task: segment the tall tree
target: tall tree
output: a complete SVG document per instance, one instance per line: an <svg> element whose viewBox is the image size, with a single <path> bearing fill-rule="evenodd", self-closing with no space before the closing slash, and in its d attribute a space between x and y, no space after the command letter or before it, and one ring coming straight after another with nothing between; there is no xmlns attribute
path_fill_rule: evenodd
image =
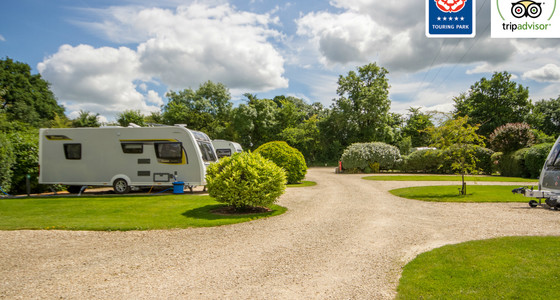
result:
<svg viewBox="0 0 560 300"><path fill-rule="evenodd" d="M531 110L531 102L528 98L529 93L527 88L511 80L511 75L507 72L495 72L490 80L484 77L479 81L474 84L468 92L454 98L455 106L455 115L460 116L469 116L469 125L480 124L479 130L479 134L487 137L499 126L509 123L523 122Z"/></svg>
<svg viewBox="0 0 560 300"><path fill-rule="evenodd" d="M9 58L0 60L0 89L3 90L2 100L0 103L0 107L7 115L9 120L17 120L22 121L36 127L43 126L47 126L48 122L54 119L56 115L60 116L64 115L64 108L58 104L52 91L50 91L48 82L42 79L40 74L32 75L30 66L24 63L16 62Z"/></svg>
<svg viewBox="0 0 560 300"><path fill-rule="evenodd" d="M430 135L425 130L430 127L434 125L431 119L432 117L430 113L425 113L420 110L420 108L415 108L411 107L407 110L411 113L406 121L406 125L403 127L402 132L404 136L409 136L411 140L411 146L414 147L427 146L430 141Z"/></svg>
<svg viewBox="0 0 560 300"><path fill-rule="evenodd" d="M345 144L349 144L357 142L381 141L386 142L391 139L391 129L389 125L390 119L389 111L391 102L388 97L390 87L386 76L388 72L385 68L377 66L375 62L358 68L358 72L350 71L347 76L339 76L337 93L340 97L334 100L333 109L333 114L340 115L335 118L344 123L340 129L342 134L346 138Z"/></svg>
<svg viewBox="0 0 560 300"><path fill-rule="evenodd" d="M198 90L195 91L189 88L179 92L171 91L166 94L169 99L168 104L164 106L162 117L165 123L170 124L184 123L191 129L204 131L212 138L223 138L223 134L231 120L232 104L230 101L231 96L228 89L222 84L208 81L199 86Z"/></svg>

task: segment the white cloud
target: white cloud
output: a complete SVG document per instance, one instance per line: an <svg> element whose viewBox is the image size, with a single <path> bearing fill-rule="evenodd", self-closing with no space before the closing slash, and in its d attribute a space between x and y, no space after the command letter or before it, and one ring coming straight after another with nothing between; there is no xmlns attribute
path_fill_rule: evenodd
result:
<svg viewBox="0 0 560 300"><path fill-rule="evenodd" d="M0 36L0 41L3 42L7 40L1 35Z"/></svg>
<svg viewBox="0 0 560 300"><path fill-rule="evenodd" d="M322 63L326 65L333 63L339 63L344 64L352 62L363 62L367 61L381 49L388 46L390 40L389 31L380 26L367 15L354 12L347 12L340 14L334 14L326 12L320 12L316 13L312 12L297 20L298 29L297 34L303 36L310 37L315 46L321 54Z"/></svg>
<svg viewBox="0 0 560 300"><path fill-rule="evenodd" d="M284 76L284 60L273 44L283 38L281 33L267 26L279 21L269 15L239 11L228 4L213 6L196 3L186 6L179 6L175 9L143 8L137 6L111 7L104 10L95 9L95 15L103 17L100 22L80 24L116 43L129 43L138 44L136 49L124 47L116 48L107 47L97 48L87 45L72 46L64 45L58 51L38 65L39 72L50 82L57 97L69 108L79 104L99 104L107 112L119 112L125 109L139 109L146 114L163 104L161 97L154 91L147 88L147 82L158 82L171 89L197 88L200 84L209 80L222 83L230 88L264 91L288 87L288 81Z"/></svg>
<svg viewBox="0 0 560 300"><path fill-rule="evenodd" d="M158 107L148 105L146 96L138 91L134 81L150 79L140 71L138 56L133 50L123 47L117 49L108 47L97 48L87 45L81 45L74 47L67 45L62 45L57 53L47 58L36 66L42 76L52 84L53 91L62 103L70 109L74 108L78 110L86 104L92 104L95 109L91 111L113 115L128 109L138 109L145 113L153 111ZM152 94L151 99L155 98Z"/></svg>
<svg viewBox="0 0 560 300"><path fill-rule="evenodd" d="M424 1L393 1L369 0L333 0L330 4L345 11L339 13L323 12L312 12L302 16L297 22L298 28L297 34L310 39L319 56L319 60L325 65L375 61L393 72L413 72L432 67L448 64L469 64L475 62L489 62L493 64L508 61L517 50L512 45L512 41L503 39L489 39L489 31L483 31L488 22L480 21L482 28L475 39L429 39L425 37Z"/></svg>
<svg viewBox="0 0 560 300"><path fill-rule="evenodd" d="M560 67L555 64L546 64L546 65L538 69L528 71L523 74L523 78L530 79L542 82L560 82Z"/></svg>
<svg viewBox="0 0 560 300"><path fill-rule="evenodd" d="M288 81L284 76L284 59L273 45L273 41L282 38L281 33L268 27L269 24L274 24L279 21L268 14L258 14L240 11L228 4L209 6L205 4L195 3L188 6L179 6L175 10L158 8L120 7L112 7L104 11L102 22L85 24L88 28L103 33L105 37L114 42L140 43L137 50L143 72L158 78L173 89L194 88L208 80L220 82L231 88L244 88L263 91L288 87Z"/></svg>

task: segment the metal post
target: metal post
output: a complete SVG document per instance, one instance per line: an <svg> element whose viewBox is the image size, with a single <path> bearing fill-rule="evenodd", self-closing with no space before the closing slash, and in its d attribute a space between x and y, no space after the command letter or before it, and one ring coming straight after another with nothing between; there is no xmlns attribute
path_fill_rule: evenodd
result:
<svg viewBox="0 0 560 300"><path fill-rule="evenodd" d="M26 176L26 187L27 195L29 198L30 194L30 176L28 173Z"/></svg>

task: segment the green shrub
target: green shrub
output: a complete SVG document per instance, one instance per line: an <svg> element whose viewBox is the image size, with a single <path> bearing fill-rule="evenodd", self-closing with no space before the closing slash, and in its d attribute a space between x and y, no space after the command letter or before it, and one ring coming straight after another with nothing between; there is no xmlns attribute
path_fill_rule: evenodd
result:
<svg viewBox="0 0 560 300"><path fill-rule="evenodd" d="M372 170L377 168L377 166L373 164L378 163L380 170L388 170L394 168L399 160L401 159L400 152L398 148L394 146L379 142L375 142L371 143L355 143L349 146L344 152L341 158L343 169L352 169L356 168L364 172L368 168Z"/></svg>
<svg viewBox="0 0 560 300"><path fill-rule="evenodd" d="M286 171L287 180L289 184L298 183L304 179L307 171L307 166L303 154L298 150L290 146L286 142L280 141L274 141L262 145L255 150L255 153L258 153L265 158L267 158Z"/></svg>
<svg viewBox="0 0 560 300"><path fill-rule="evenodd" d="M539 144L532 147L526 152L524 157L525 161L525 165L529 174L530 178L538 178L548 155L554 143L542 143L544 144Z"/></svg>
<svg viewBox="0 0 560 300"><path fill-rule="evenodd" d="M493 133L489 136L489 143L494 151L497 151L507 153L515 151L530 146L534 143L535 139L533 132L531 130L529 125L525 123L509 123L495 129Z"/></svg>
<svg viewBox="0 0 560 300"><path fill-rule="evenodd" d="M207 187L210 196L215 198L219 202L227 204L237 209L241 209L251 207L268 207L276 202L279 196L284 193L286 186L286 175L284 170L271 161L263 157L259 153L244 152L228 157L224 157L218 162L211 164L208 168L206 174Z"/></svg>
<svg viewBox="0 0 560 300"><path fill-rule="evenodd" d="M495 152L490 149L482 147L476 147L475 150L475 154L474 154L477 160L476 164L477 168L481 170L484 173L490 175L493 173L493 165L492 156Z"/></svg>
<svg viewBox="0 0 560 300"><path fill-rule="evenodd" d="M12 183L12 178L13 174L12 167L15 162L15 157L12 144L9 139L7 135L0 133L0 188L7 193L10 191Z"/></svg>
<svg viewBox="0 0 560 300"><path fill-rule="evenodd" d="M492 165L492 173L497 172L501 174L500 165L500 161L502 160L503 154L502 152L494 152L491 157Z"/></svg>
<svg viewBox="0 0 560 300"><path fill-rule="evenodd" d="M438 156L439 150L424 149L422 150L418 150L413 152L409 155L404 158L404 171L411 172L436 173L440 172L439 169L441 162L440 158Z"/></svg>
<svg viewBox="0 0 560 300"><path fill-rule="evenodd" d="M499 162L499 167L501 175L511 177L522 177L526 178L529 177L529 172L526 167L525 162L525 155L529 148L524 148L513 152L504 154Z"/></svg>

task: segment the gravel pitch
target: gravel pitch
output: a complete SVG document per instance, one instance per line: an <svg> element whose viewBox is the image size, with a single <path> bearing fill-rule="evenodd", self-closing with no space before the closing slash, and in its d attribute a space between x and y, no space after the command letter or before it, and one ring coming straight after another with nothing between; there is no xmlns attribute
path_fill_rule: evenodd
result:
<svg viewBox="0 0 560 300"><path fill-rule="evenodd" d="M560 222L560 212L542 209L530 209L526 203L508 203L504 204L434 203L402 199L387 193L390 189L408 186L446 184L441 182L381 182L362 180L362 175L335 175L332 168L310 168L306 179L318 182L317 186L302 188L289 188L278 203L289 208L288 212L280 216L240 224L209 228L121 232L41 231L0 231L0 298L11 299L316 299L394 299L402 267L420 253L448 244L505 236L538 235L557 235Z"/></svg>

